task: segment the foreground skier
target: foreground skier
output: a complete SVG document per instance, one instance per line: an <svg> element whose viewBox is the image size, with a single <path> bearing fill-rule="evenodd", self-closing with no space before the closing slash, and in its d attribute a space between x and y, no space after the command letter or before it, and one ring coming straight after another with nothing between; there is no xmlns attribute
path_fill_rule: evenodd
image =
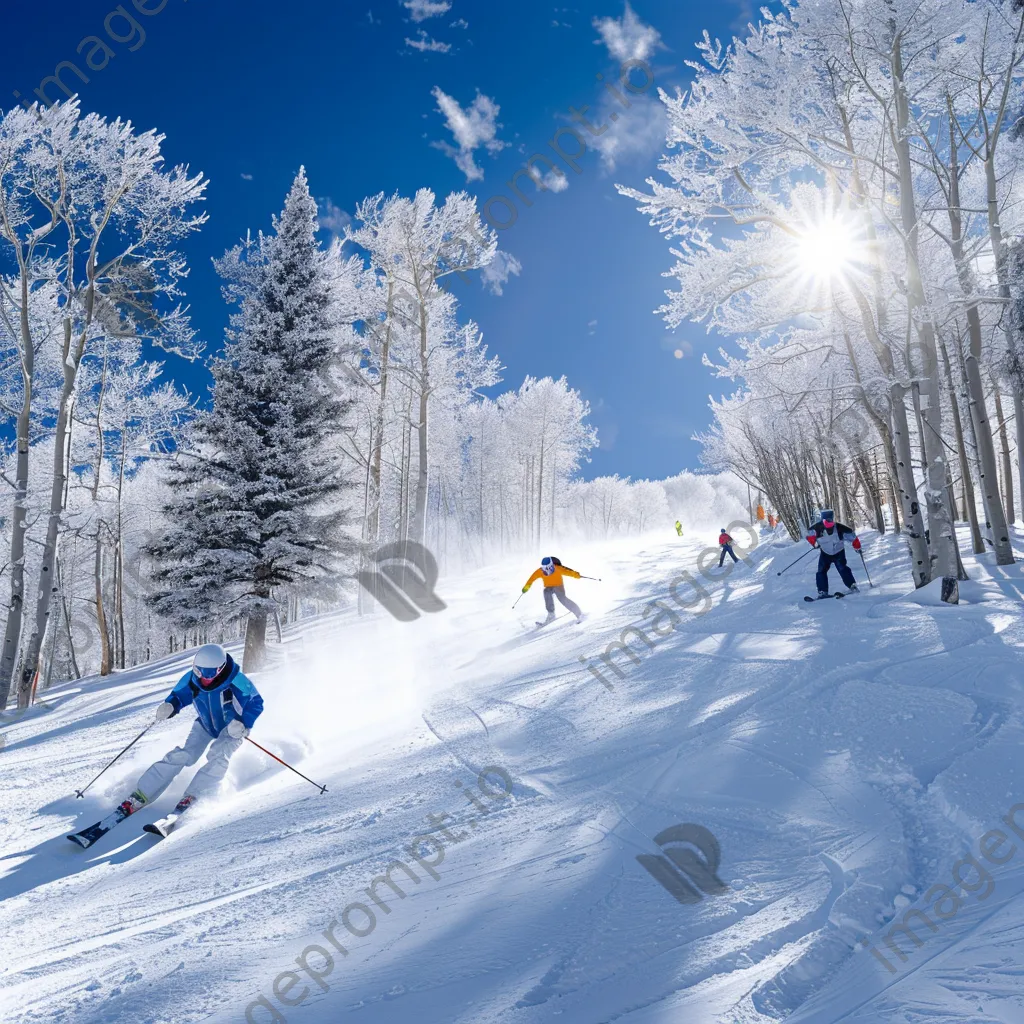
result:
<svg viewBox="0 0 1024 1024"><path fill-rule="evenodd" d="M817 547L820 553L816 579L819 598L829 598L828 571L834 563L844 584L850 592L856 592L858 588L852 572L846 563L845 544L846 540L851 539L854 550L860 551L861 543L854 530L846 525L836 522L833 510L824 509L821 520L811 527L806 539L813 547Z"/></svg>
<svg viewBox="0 0 1024 1024"><path fill-rule="evenodd" d="M573 569L563 566L558 557L546 556L541 561L541 567L531 575L522 589L522 593L526 594L536 579L542 579L544 586L544 599L547 617L543 622L537 622L538 627L545 626L555 618L554 597L557 597L560 603L576 616L577 623L582 621L583 615L580 609L565 593L563 576L567 575L577 579L581 578L580 574Z"/></svg>
<svg viewBox="0 0 1024 1024"><path fill-rule="evenodd" d="M195 764L209 747L206 762L195 775L173 814L144 829L165 836L180 816L201 797L214 794L226 773L231 755L239 748L263 709L262 699L255 687L220 644L208 644L199 649L194 658L192 669L182 677L165 700L156 708L156 722L168 719L190 704L195 704L197 718L183 745L170 751L143 774L133 792L106 819L67 837L86 849L117 824L159 796L184 767Z"/></svg>

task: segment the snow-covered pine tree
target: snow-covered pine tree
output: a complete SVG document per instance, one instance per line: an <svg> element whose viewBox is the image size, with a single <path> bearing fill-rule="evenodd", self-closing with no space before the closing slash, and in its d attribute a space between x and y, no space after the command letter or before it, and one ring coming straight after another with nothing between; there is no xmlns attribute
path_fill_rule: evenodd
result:
<svg viewBox="0 0 1024 1024"><path fill-rule="evenodd" d="M344 554L352 549L340 498L348 485L330 441L343 425L352 403L328 383L328 370L344 315L338 300L338 250L322 251L316 240L317 209L301 168L275 224L275 233L229 251L214 264L227 282L225 297L241 306L231 319L225 352L213 362L213 409L196 424L194 450L181 456L172 481L177 496L166 510L174 528L153 548L164 589L153 598L158 611L188 625L202 621L246 618L245 667L258 667L264 655L267 618L274 611L278 592L329 593L335 588Z"/></svg>

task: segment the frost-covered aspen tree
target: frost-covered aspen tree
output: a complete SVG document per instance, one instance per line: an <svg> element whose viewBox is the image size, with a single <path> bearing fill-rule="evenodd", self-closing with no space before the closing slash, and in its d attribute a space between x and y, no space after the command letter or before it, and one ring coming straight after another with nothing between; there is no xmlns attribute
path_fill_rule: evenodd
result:
<svg viewBox="0 0 1024 1024"><path fill-rule="evenodd" d="M144 465L152 460L166 461L184 446L184 429L191 412L190 396L168 383L161 383L162 363L143 358L140 339L133 337L107 337L83 360L73 417L74 425L69 452L70 464L79 467L72 490L75 495L66 513L69 529L89 530L94 539L94 590L101 655L100 674L105 674L115 667L125 668L129 647L125 623L128 604L140 597L126 586L127 546L133 523L142 513L131 500L132 484Z"/></svg>
<svg viewBox="0 0 1024 1024"><path fill-rule="evenodd" d="M913 53L922 41L920 37L905 31L895 11L889 21L891 29L888 58L893 96L889 111L894 118L893 133L899 179L899 206L906 252L907 296L910 314L915 323L918 346L917 358L910 360L910 368L919 378L921 416L923 424L922 442L926 464L925 493L930 534L929 547L933 557L935 574L942 576L941 600L948 603L958 603L957 543L948 499L946 458L941 429L941 406L935 326L928 304L920 262L918 201L915 194L914 169L910 143L911 110L904 53L908 42Z"/></svg>
<svg viewBox="0 0 1024 1024"><path fill-rule="evenodd" d="M60 332L60 290L52 279L32 279L31 260L25 260L17 275L9 277L0 276L0 349L3 353L3 371L0 375L0 400L13 441L14 452L3 481L13 488L6 571L10 574L10 599L5 628L4 650L17 651L23 618L23 606L26 598L27 542L30 521L37 515L29 491L29 470L33 446L52 436L53 408L62 373L56 338ZM0 708L9 690L0 684Z"/></svg>
<svg viewBox="0 0 1024 1024"><path fill-rule="evenodd" d="M160 136L154 131L138 133L129 122L82 114L75 100L47 108L13 109L0 121L0 235L6 259L16 264L23 298L39 279L54 281L60 295L60 322L56 342L63 368L55 412L54 447L35 612L29 637L21 642L21 601L12 602L0 665L0 706L5 702L20 650L19 704L28 704L55 588L53 577L65 491L69 421L81 362L93 340L116 322L119 330L132 329L171 350L190 357L198 353L183 309L167 305L176 299L188 268L174 246L202 225L206 217L189 213L189 207L201 200L206 183L183 167L164 169ZM23 357L33 347L33 340L24 329L21 338Z"/></svg>
<svg viewBox="0 0 1024 1024"><path fill-rule="evenodd" d="M678 289L661 311L671 327L692 319L747 347L745 358L721 370L750 387L719 406L718 432L708 442L733 465L748 458L775 494L788 527L796 525L813 490L840 504L856 499L869 455L883 454L898 492L915 585L941 575L944 599L955 602L960 565L948 460L959 425L942 414L949 395L939 362L939 338L959 339L958 320L970 328L971 425L981 456L980 480L1001 561L1011 557L998 499L992 433L980 380L983 359L999 376L1007 375L993 333L1008 299L1005 285L987 281L979 228L988 219L985 247L998 255L999 237L1021 224L1013 189L1016 153L985 164L988 140L998 138L1005 94L1018 95L1020 5L989 0L966 4L911 0L866 4L842 0L804 0L775 13L763 9L760 21L727 47L705 36L695 79L686 94L662 95L669 119L669 154L660 165L670 183L650 179L648 193L620 188L674 241ZM823 368L838 358L853 374L835 376L828 408L815 395ZM952 147L942 140L950 137L946 93L953 93L957 124ZM941 223L951 212L963 219L962 229ZM870 423L865 431L848 429L851 417ZM1004 330L1009 366L1016 339ZM922 502L914 466L924 467ZM800 362L793 353L798 345L814 357Z"/></svg>
<svg viewBox="0 0 1024 1024"><path fill-rule="evenodd" d="M1009 249L1005 241L1003 224L1008 212L1020 231L1021 225L1020 200L1016 198L1015 171L1019 170L1021 159L1019 152L1014 153L1000 176L996 160L1002 153L1000 145L1011 115L1019 112L1022 99L1021 67L1024 62L1024 5L986 0L983 15L976 11L971 23L976 29L970 53L972 97L977 97L977 116L973 123L973 133L958 125L967 146L982 158L985 181L984 201L999 297L1005 308L1001 321L1006 342L1005 365L1012 392L1017 446L1018 488L1024 502L1024 342L1019 323L1009 310L1012 299ZM1012 524L1014 515L1011 501L1007 510L1007 519Z"/></svg>
<svg viewBox="0 0 1024 1024"><path fill-rule="evenodd" d="M931 164L935 175L936 189L946 212L947 225L937 225L933 219L928 222L934 234L946 240L954 266L956 280L963 297L963 316L966 323L968 346L964 356L973 436L977 439L977 456L980 468L979 481L987 525L992 533L998 564L1012 564L1013 558L1005 517L999 497L995 447L982 380L983 330L979 286L975 271L976 243L968 235L969 214L965 216L964 177L973 155L969 151L961 161L962 134L952 96L947 93L945 97L947 120L944 127L949 146L941 147L941 137L930 140Z"/></svg>
<svg viewBox="0 0 1024 1024"><path fill-rule="evenodd" d="M429 487L429 441L430 399L433 391L431 352L448 341L431 319L436 316L440 321L451 312L440 282L448 275L482 269L493 261L497 248L495 232L481 226L475 200L465 193L451 194L439 207L430 189L420 189L412 199L396 196L385 199L383 194L367 199L356 208L357 227L349 232L348 238L367 252L372 265L385 280L388 290L387 312L384 329L386 358L381 367L381 386L385 388L391 366L394 331L387 328L393 317L416 348L404 365L407 378L415 377L415 417L410 421L416 436L416 479L408 535L413 540L424 539ZM374 448L372 475L379 481L382 448ZM381 421L374 445L384 445L384 425ZM412 451L407 451L410 468Z"/></svg>

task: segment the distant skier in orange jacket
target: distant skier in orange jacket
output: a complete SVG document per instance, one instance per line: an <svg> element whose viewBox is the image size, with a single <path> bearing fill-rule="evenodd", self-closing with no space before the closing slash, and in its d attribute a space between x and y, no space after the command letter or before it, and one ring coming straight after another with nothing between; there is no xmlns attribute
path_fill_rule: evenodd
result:
<svg viewBox="0 0 1024 1024"><path fill-rule="evenodd" d="M560 603L575 615L577 622L582 622L583 615L580 609L565 593L563 577L567 575L577 579L581 578L579 573L572 569L563 565L557 557L545 556L541 561L541 567L531 575L522 589L524 595L536 580L542 579L544 586L544 600L547 613L547 617L544 622L538 623L539 627L545 625L555 619L554 598L557 596Z"/></svg>

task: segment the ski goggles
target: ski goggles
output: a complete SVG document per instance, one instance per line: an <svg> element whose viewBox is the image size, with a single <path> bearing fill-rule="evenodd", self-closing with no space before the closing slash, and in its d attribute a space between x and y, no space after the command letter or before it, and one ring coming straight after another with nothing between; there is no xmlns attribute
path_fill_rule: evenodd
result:
<svg viewBox="0 0 1024 1024"><path fill-rule="evenodd" d="M210 666L193 666L193 672L197 679L202 682L208 683L212 682L223 669L223 665L218 667Z"/></svg>

